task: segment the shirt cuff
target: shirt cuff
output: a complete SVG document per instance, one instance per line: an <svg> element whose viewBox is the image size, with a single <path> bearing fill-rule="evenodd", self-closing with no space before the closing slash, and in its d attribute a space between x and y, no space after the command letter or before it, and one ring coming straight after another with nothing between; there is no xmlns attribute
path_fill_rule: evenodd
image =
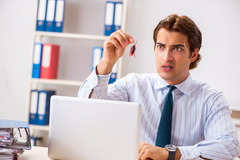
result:
<svg viewBox="0 0 240 160"><path fill-rule="evenodd" d="M106 86L107 86L110 78L111 72L109 74L105 75L97 75L96 72L96 67L98 66L96 66L92 74L94 74L94 77L93 75L95 82L96 86L95 84L94 88L95 86L94 90L100 90Z"/></svg>
<svg viewBox="0 0 240 160"><path fill-rule="evenodd" d="M182 155L180 160L194 159L198 159L201 154L197 148L196 146L181 146L177 148L180 150L181 154Z"/></svg>
<svg viewBox="0 0 240 160"><path fill-rule="evenodd" d="M109 80L111 73L110 73L106 75L97 75L96 72L96 67L98 66L96 66L89 77L91 78L92 84L91 89L93 89L94 88L91 98L96 99L107 91L108 85Z"/></svg>

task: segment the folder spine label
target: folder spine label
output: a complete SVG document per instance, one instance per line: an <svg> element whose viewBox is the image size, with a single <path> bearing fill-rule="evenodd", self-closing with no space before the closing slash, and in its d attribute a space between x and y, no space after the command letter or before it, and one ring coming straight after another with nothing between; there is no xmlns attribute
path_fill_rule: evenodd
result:
<svg viewBox="0 0 240 160"><path fill-rule="evenodd" d="M47 104L47 93L43 91L39 91L39 97L38 112L38 125L46 125L48 124L47 119L48 113L46 113L47 107L48 107Z"/></svg>
<svg viewBox="0 0 240 160"><path fill-rule="evenodd" d="M57 0L56 9L55 22L54 31L57 32L62 32L63 27L64 15L65 5L65 1L63 0Z"/></svg>
<svg viewBox="0 0 240 160"><path fill-rule="evenodd" d="M42 59L43 57L42 62L42 66L45 67L49 67L50 65L51 50L51 46L47 45L45 45L43 49L43 54L44 52Z"/></svg>
<svg viewBox="0 0 240 160"><path fill-rule="evenodd" d="M34 44L33 59L32 74L32 78L40 78L41 65L42 55L42 44L40 43L36 43Z"/></svg>
<svg viewBox="0 0 240 160"><path fill-rule="evenodd" d="M54 30L54 24L55 14L56 4L56 0L48 0L47 12L46 23L46 31L48 31L53 32Z"/></svg>
<svg viewBox="0 0 240 160"><path fill-rule="evenodd" d="M31 92L30 107L29 120L29 124L37 124L37 116L38 100L38 91L36 90L32 90Z"/></svg>
<svg viewBox="0 0 240 160"><path fill-rule="evenodd" d="M36 30L39 31L45 31L46 19L46 13L48 1L46 0L39 0L38 3L38 12L37 19Z"/></svg>
<svg viewBox="0 0 240 160"><path fill-rule="evenodd" d="M45 113L45 108L47 97L46 93L42 92L40 92L39 95L39 99L38 114L40 115L44 115Z"/></svg>
<svg viewBox="0 0 240 160"><path fill-rule="evenodd" d="M122 2L116 2L115 5L115 11L114 26L114 31L116 31L120 29L121 29L122 20L122 16L123 6Z"/></svg>
<svg viewBox="0 0 240 160"><path fill-rule="evenodd" d="M36 19L43 21L45 20L46 14L46 8L47 0L39 0L39 5L38 14L38 18Z"/></svg>
<svg viewBox="0 0 240 160"><path fill-rule="evenodd" d="M105 33L103 33L107 36L109 36L113 31L113 26L114 10L114 2L107 1L106 3L105 12Z"/></svg>

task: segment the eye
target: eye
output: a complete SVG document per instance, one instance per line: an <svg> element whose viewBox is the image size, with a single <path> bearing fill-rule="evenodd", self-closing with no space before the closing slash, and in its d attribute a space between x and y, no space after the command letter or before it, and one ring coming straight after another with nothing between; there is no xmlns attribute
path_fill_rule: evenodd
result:
<svg viewBox="0 0 240 160"><path fill-rule="evenodd" d="M165 47L162 45L158 44L157 47L159 49L163 49Z"/></svg>
<svg viewBox="0 0 240 160"><path fill-rule="evenodd" d="M181 51L183 49L179 47L175 47L174 50L177 51Z"/></svg>

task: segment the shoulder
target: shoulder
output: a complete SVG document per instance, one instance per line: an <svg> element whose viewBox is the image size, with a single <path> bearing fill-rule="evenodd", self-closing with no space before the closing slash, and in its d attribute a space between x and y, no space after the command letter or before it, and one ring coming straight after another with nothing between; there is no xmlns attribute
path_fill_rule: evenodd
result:
<svg viewBox="0 0 240 160"><path fill-rule="evenodd" d="M222 108L226 108L226 110L229 106L229 105L222 91L220 91L213 87L207 83L201 82L202 81L193 80L192 91L193 95L196 95L197 97L197 99L201 99L201 100L205 105L208 109L213 110L219 109Z"/></svg>
<svg viewBox="0 0 240 160"><path fill-rule="evenodd" d="M207 83L199 81L194 79L192 82L193 82L192 85L193 92L198 92L199 94L199 92L205 95L216 95L222 93L222 92L216 89Z"/></svg>

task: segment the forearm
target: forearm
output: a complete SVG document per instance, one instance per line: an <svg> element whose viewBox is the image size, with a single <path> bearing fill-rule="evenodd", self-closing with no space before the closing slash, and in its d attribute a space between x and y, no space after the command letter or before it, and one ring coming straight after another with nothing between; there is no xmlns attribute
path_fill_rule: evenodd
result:
<svg viewBox="0 0 240 160"><path fill-rule="evenodd" d="M230 136L221 136L223 137L218 137L214 140L206 140L202 141L197 144L193 146L180 146L178 147L181 152L182 155L181 160L187 160L192 159L190 160L201 159L205 159L224 160L232 160L234 157L239 155L239 142L234 138Z"/></svg>
<svg viewBox="0 0 240 160"><path fill-rule="evenodd" d="M180 160L182 156L182 155L179 149L177 149L175 153L175 159L173 160ZM210 159L205 158L201 156L199 156L201 159L210 160ZM199 157L195 158L195 159L199 159L197 158Z"/></svg>
<svg viewBox="0 0 240 160"><path fill-rule="evenodd" d="M99 77L96 73L96 67L92 72L91 74L84 82L81 86L78 92L78 97L81 98L89 98L102 99L106 99L107 97L108 83L110 75L111 74L105 75L99 75Z"/></svg>
<svg viewBox="0 0 240 160"><path fill-rule="evenodd" d="M113 62L107 62L103 57L96 68L96 74L99 75L105 75L109 74L112 70L114 65L116 62L115 61Z"/></svg>

